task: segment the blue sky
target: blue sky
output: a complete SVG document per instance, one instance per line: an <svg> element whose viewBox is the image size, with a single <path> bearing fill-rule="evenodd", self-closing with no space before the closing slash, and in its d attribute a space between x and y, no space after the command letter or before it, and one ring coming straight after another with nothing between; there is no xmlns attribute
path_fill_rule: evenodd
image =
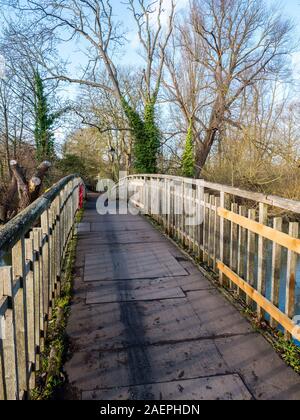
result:
<svg viewBox="0 0 300 420"><path fill-rule="evenodd" d="M123 53L118 56L119 63L125 65L133 65L140 60L137 54L137 46L138 46L135 23L129 11L122 1L116 0L112 0L112 4L117 18L123 23L123 27L127 32L127 36L129 43L125 48ZM279 4L282 9L282 14L292 19L295 25L296 33L300 40L300 0L280 0L282 1L274 1ZM74 75L78 72L78 68L80 64L85 62L84 54L78 51L78 45L72 49L70 46L62 45L60 48L60 52L62 56L70 61L69 71ZM295 52L293 55L293 65L296 77L300 77L300 42L299 43L299 52ZM65 94L72 96L76 95L77 87L73 85L65 86ZM177 8L182 9L188 5L188 0L177 0ZM266 3L273 4L274 0L266 0ZM171 0L164 0L167 2Z"/></svg>

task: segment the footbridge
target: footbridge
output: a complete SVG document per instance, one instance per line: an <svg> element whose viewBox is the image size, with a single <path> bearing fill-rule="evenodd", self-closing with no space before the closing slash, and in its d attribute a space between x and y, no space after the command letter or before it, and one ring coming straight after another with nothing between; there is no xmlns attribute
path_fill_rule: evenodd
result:
<svg viewBox="0 0 300 420"><path fill-rule="evenodd" d="M299 354L296 349L300 339L300 280L298 256L300 252L299 227L300 202L246 191L205 181L161 175L133 175L121 180L116 187L103 188L103 194L86 192L82 179L75 175L62 180L0 230L0 249L5 259L0 270L0 399L20 400L33 398L46 357L51 356L48 346L53 320L57 320L56 308L66 280L65 262L76 239L77 245L72 277L73 289L66 330L69 347L63 370L66 380L62 398L92 400L203 400L300 399ZM284 347L293 348L293 362L285 357ZM79 212L85 199L84 210Z"/></svg>

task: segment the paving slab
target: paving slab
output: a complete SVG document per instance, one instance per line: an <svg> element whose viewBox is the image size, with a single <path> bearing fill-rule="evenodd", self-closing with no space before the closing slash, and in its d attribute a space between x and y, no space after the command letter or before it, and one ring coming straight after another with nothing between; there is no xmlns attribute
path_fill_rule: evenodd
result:
<svg viewBox="0 0 300 420"><path fill-rule="evenodd" d="M126 348L135 345L145 345L172 342L195 340L204 337L208 337L209 333L206 328L199 320L185 298L175 299L149 301L147 302L143 301L127 303L113 303L97 305L86 305L82 300L72 307L68 325L68 334L72 343L72 347L76 349L87 350L95 350L99 349L106 350Z"/></svg>
<svg viewBox="0 0 300 420"><path fill-rule="evenodd" d="M141 218L137 218L137 221L133 223L133 222L124 221L106 222L108 223L99 222L91 223L91 232L98 232L119 231L127 231L144 230L147 226L147 222Z"/></svg>
<svg viewBox="0 0 300 420"><path fill-rule="evenodd" d="M87 281L132 279L145 278L152 278L176 276L184 276L188 274L185 270L167 250L161 250L149 243L146 247L132 245L125 248L121 246L115 247L111 249L104 249L98 254L90 254L86 256L85 261L84 280Z"/></svg>
<svg viewBox="0 0 300 420"><path fill-rule="evenodd" d="M116 235L112 232L105 232L102 234L96 233L89 234L85 236L81 235L81 239L78 245L78 249L93 250L99 245L108 245L119 244L144 243L150 243L164 241L164 239L158 231L140 230L135 231L120 231L118 235Z"/></svg>
<svg viewBox="0 0 300 420"><path fill-rule="evenodd" d="M260 334L252 334L247 336L228 337L224 339L217 339L216 344L224 360L228 366L229 370L239 373L242 378L254 397L259 400L300 400L300 377L290 368L285 363Z"/></svg>
<svg viewBox="0 0 300 420"><path fill-rule="evenodd" d="M228 302L224 296L222 296L218 290L203 290L197 291L187 292L187 298L202 324L204 324L209 335L214 336L244 334L246 334L254 331L250 323Z"/></svg>
<svg viewBox="0 0 300 420"><path fill-rule="evenodd" d="M141 289L129 289L124 284L123 288L122 286L113 287L106 289L102 287L95 288L91 291L87 292L86 301L87 304L96 304L116 302L145 301L178 298L184 298L185 296L184 292L178 287L171 287L167 288L153 285Z"/></svg>
<svg viewBox="0 0 300 420"><path fill-rule="evenodd" d="M185 292L201 290L209 290L207 289L215 290L215 289L214 285L210 282L198 271L196 272L187 276L177 277L176 276L177 283L182 289ZM186 271L188 270L185 267Z"/></svg>
<svg viewBox="0 0 300 420"><path fill-rule="evenodd" d="M197 379L158 383L143 385L132 387L116 388L100 390L86 391L82 393L82 400L137 400L141 399L146 400L153 400L157 401L162 400L188 400L192 401L213 400L253 400L251 395L238 375L222 375L214 377L198 378Z"/></svg>
<svg viewBox="0 0 300 420"><path fill-rule="evenodd" d="M117 239L118 235L113 234L115 235L115 240L111 243L105 243L96 245L92 248L87 247L78 247L78 252L83 254L96 257L100 255L105 252L109 252L112 253L118 250L129 252L130 254L142 252L146 250L154 250L158 254L162 254L167 251L175 258L180 262L180 266L184 268L182 258L184 258L180 250L171 243L164 238L162 241L155 240L146 242L136 242L118 243ZM95 242L99 236L93 236L91 233L90 241ZM189 271L186 269L187 272L191 272ZM199 273L199 270L196 271Z"/></svg>
<svg viewBox="0 0 300 420"><path fill-rule="evenodd" d="M101 216L97 214L90 213L86 215L85 220L86 222L93 223L100 223L129 222L136 223L137 221L137 217L136 215L126 214L118 214L116 215L108 214L104 216ZM143 221L145 219L143 218L139 218L139 221Z"/></svg>
<svg viewBox="0 0 300 420"><path fill-rule="evenodd" d="M211 376L229 373L226 363L222 360L213 340L201 340L193 342L183 342L170 345L135 346L119 351L83 351L74 353L71 360L66 365L70 385L75 387L82 392L87 390L111 388L165 382Z"/></svg>
<svg viewBox="0 0 300 420"><path fill-rule="evenodd" d="M198 272L199 275L175 277L170 277L147 279L138 279L111 281L98 281L87 283L83 290L87 293L81 297L86 298L86 303L89 304L113 302L130 301L138 300L140 301L168 299L186 297L185 292L201 290L215 290L211 283L201 277ZM189 295L189 298L197 304L198 299L196 295ZM228 310L232 309L230 304ZM236 315L236 310L232 311ZM202 295L198 298L202 299Z"/></svg>
<svg viewBox="0 0 300 420"><path fill-rule="evenodd" d="M153 287L158 287L165 290L170 288L179 287L184 293L192 291L205 290L215 290L214 285L202 276L199 272L192 275L173 277L169 277L146 279L148 278L140 279L123 280L107 281L83 282L84 266L76 267L76 277L74 278L75 284L75 294L80 296L85 299L88 292L92 292L101 288L103 294L111 293L112 291L116 291L116 288L124 289L137 290L145 288L146 289Z"/></svg>

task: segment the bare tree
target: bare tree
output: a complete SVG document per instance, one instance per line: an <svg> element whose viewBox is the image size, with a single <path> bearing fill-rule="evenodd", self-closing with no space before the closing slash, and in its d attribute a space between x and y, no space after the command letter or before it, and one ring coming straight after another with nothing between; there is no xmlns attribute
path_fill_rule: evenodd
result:
<svg viewBox="0 0 300 420"><path fill-rule="evenodd" d="M143 71L141 82L141 87L140 92L145 104L156 101L160 86L166 57L166 51L173 29L175 8L175 4L173 0L171 1L170 8L166 29L164 32L164 26L162 22L162 18L164 5L164 0L159 0L150 3L144 0L129 0L128 4L136 23L140 42L142 49L142 56L147 66ZM152 20L156 20L156 25L152 25Z"/></svg>
<svg viewBox="0 0 300 420"><path fill-rule="evenodd" d="M185 52L184 57L188 56L190 61L199 65L204 88L198 98L198 106L194 106L192 111L187 112L187 108L180 81L180 74L172 64L167 66L172 77L165 82L185 116L191 113L194 117L192 122L194 138L196 143L196 154L197 176L199 176L203 167L216 140L220 139L224 125L229 124L236 127L240 127L239 121L234 118L234 107L247 89L261 80L279 76L286 72L286 58L291 50L290 34L292 26L289 21L282 19L279 9L269 9L261 0L194 0L191 4L188 23L179 24L180 42L180 50Z"/></svg>
<svg viewBox="0 0 300 420"><path fill-rule="evenodd" d="M146 161L141 165L149 168L154 168L159 144L159 131L156 125L154 108L156 103L164 65L165 51L172 31L175 5L172 0L167 29L162 22L165 0L148 1L144 0L134 0L127 2L137 24L139 37L146 61L146 68L141 77L141 94L144 101L144 109L141 114L130 101L130 96L123 91L120 82L119 72L115 62L116 51L124 44L125 39L120 23L114 19L113 9L110 0L67 0L63 2L59 1L28 0L18 2L18 9L25 17L30 13L37 26L60 37L62 33L68 33L68 40L78 38L82 39L87 45L86 52L88 60L81 76L75 78L67 74L54 62L52 67L37 54L36 59L39 64L46 66L52 77L62 81L75 83L103 90L115 96L122 108L128 120L129 126L137 145L136 151L153 147L153 152L147 155ZM105 83L99 76L104 68L108 78ZM152 128L148 129L147 124L151 124ZM148 138L151 134L157 138ZM26 45L30 45L29 38Z"/></svg>

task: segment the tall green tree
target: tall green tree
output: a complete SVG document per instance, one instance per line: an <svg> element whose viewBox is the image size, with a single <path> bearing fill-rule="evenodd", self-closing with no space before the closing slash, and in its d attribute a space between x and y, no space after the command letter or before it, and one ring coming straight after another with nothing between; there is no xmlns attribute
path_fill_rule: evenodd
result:
<svg viewBox="0 0 300 420"><path fill-rule="evenodd" d="M36 153L38 161L47 160L51 160L55 154L54 147L54 134L52 130L53 125L55 117L54 115L50 113L49 108L47 97L45 93L44 83L39 72L40 71L36 71L34 76L35 96L35 128L34 133L36 148Z"/></svg>
<svg viewBox="0 0 300 420"><path fill-rule="evenodd" d="M195 175L195 157L194 150L193 137L192 120L191 120L187 133L185 144L185 147L182 160L182 175L186 177L189 177L193 178Z"/></svg>
<svg viewBox="0 0 300 420"><path fill-rule="evenodd" d="M134 167L137 173L157 173L157 158L160 145L160 131L156 124L155 113L155 109L156 99L152 100L145 104L144 113L144 118L141 117L139 113L130 106L127 101L123 97L122 106L127 118L134 137Z"/></svg>

